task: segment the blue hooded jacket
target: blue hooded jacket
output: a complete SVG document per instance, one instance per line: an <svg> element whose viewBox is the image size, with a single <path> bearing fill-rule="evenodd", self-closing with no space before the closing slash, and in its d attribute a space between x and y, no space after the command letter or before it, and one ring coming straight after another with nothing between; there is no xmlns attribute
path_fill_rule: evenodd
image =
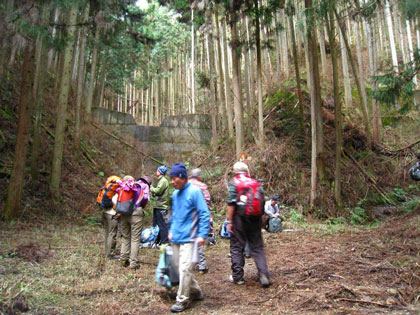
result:
<svg viewBox="0 0 420 315"><path fill-rule="evenodd" d="M187 183L182 189L174 191L172 197L172 211L171 222L169 231L172 235L172 242L176 244L183 244L193 242L195 238L200 237L206 239L209 232L209 227L210 213L201 190L190 183Z"/></svg>

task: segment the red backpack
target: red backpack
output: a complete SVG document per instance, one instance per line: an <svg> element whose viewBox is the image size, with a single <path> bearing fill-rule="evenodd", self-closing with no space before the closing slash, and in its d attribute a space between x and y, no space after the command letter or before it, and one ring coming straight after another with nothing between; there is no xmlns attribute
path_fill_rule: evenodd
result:
<svg viewBox="0 0 420 315"><path fill-rule="evenodd" d="M233 182L236 188L238 196L237 203L237 210L241 216L261 216L264 212L264 202L265 202L263 190L258 180L251 178L248 174L244 174L240 173L242 174L237 174L233 180Z"/></svg>

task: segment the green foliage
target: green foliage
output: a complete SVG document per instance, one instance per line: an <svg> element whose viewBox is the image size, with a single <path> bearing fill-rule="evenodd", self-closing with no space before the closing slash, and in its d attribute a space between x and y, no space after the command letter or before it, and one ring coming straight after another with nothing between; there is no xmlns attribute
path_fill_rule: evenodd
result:
<svg viewBox="0 0 420 315"><path fill-rule="evenodd" d="M276 91L273 95L269 96L265 99L264 108L269 110L275 107L276 109L275 111L279 126L286 134L294 134L299 128L299 111L298 106L296 106L298 100L296 94L288 89L284 88Z"/></svg>
<svg viewBox="0 0 420 315"><path fill-rule="evenodd" d="M362 225L367 224L370 220L371 219L367 212L361 207L357 206L355 207L350 209L350 214L349 219L351 224L356 225Z"/></svg>
<svg viewBox="0 0 420 315"><path fill-rule="evenodd" d="M420 0L403 0L399 2L400 9L404 17L408 19L413 20L419 17L420 15Z"/></svg>
<svg viewBox="0 0 420 315"><path fill-rule="evenodd" d="M98 225L98 226L102 225L102 213L96 213L98 214L88 215L83 218L83 219L86 224L92 226Z"/></svg>
<svg viewBox="0 0 420 315"><path fill-rule="evenodd" d="M398 99L402 105L402 111L407 111L409 104L412 104L412 98L415 87L413 80L414 76L420 71L420 52L417 48L414 53L414 62L409 62L401 66L399 73L396 73L394 68L385 69L383 75L376 76L373 78L377 84L378 90L371 91L373 97L379 102L389 105L395 105Z"/></svg>
<svg viewBox="0 0 420 315"><path fill-rule="evenodd" d="M334 218L330 218L326 220L325 219L325 223L329 225L343 225L347 224L347 219L341 216L339 217Z"/></svg>
<svg viewBox="0 0 420 315"><path fill-rule="evenodd" d="M416 198L411 200L410 200L402 204L401 209L403 212L408 213L409 213L416 209L420 206L420 199Z"/></svg>
<svg viewBox="0 0 420 315"><path fill-rule="evenodd" d="M306 223L305 218L302 214L293 209L289 211L289 220L292 222L300 224Z"/></svg>

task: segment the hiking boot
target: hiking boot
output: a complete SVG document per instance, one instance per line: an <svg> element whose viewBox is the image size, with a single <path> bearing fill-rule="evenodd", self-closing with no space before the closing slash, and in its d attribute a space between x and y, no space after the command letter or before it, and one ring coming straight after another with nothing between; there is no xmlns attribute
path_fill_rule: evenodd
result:
<svg viewBox="0 0 420 315"><path fill-rule="evenodd" d="M129 268L133 270L139 269L140 266L139 265L135 265L131 264L130 263Z"/></svg>
<svg viewBox="0 0 420 315"><path fill-rule="evenodd" d="M204 296L202 292L201 291L199 292L193 294L192 293L190 297L192 301L202 301L204 298Z"/></svg>
<svg viewBox="0 0 420 315"><path fill-rule="evenodd" d="M170 309L172 313L173 312L181 312L188 308L189 307L189 303L187 302L178 302L178 301L173 305L172 305Z"/></svg>
<svg viewBox="0 0 420 315"><path fill-rule="evenodd" d="M120 260L120 265L123 267L128 267L130 265L129 260Z"/></svg>
<svg viewBox="0 0 420 315"><path fill-rule="evenodd" d="M239 285L243 285L245 282L243 278L242 278L238 280L234 280L232 275L230 275L229 280L232 283Z"/></svg>
<svg viewBox="0 0 420 315"><path fill-rule="evenodd" d="M271 284L271 283L267 275L263 274L260 274L259 279L262 286L262 287L266 288L270 286Z"/></svg>
<svg viewBox="0 0 420 315"><path fill-rule="evenodd" d="M208 272L208 268L204 269L199 269L198 273L199 275L203 275Z"/></svg>

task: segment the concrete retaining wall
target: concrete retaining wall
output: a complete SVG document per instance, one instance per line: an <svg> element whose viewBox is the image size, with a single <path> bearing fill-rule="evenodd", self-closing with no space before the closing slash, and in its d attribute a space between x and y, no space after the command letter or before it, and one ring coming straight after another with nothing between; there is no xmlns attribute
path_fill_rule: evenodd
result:
<svg viewBox="0 0 420 315"><path fill-rule="evenodd" d="M102 108L93 108L93 118L102 124L107 125L113 125L113 130L126 139L128 135L133 137L131 142L133 142L137 145L146 153L160 160L166 160L169 156L171 160L174 158L182 158L201 147L209 144L211 139L211 132L210 119L209 115L201 114L196 115L192 114L166 117L159 127L151 126L144 126L136 125L134 119L131 115L109 110Z"/></svg>

